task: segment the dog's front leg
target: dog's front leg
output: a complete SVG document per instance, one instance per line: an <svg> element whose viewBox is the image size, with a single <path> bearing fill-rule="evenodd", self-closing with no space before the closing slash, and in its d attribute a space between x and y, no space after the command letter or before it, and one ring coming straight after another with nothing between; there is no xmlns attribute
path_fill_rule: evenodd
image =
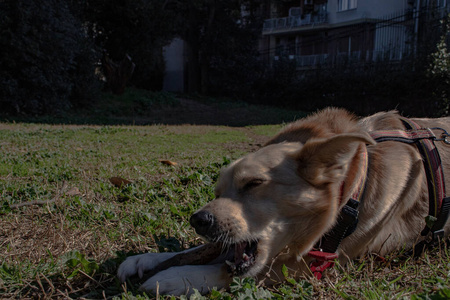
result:
<svg viewBox="0 0 450 300"><path fill-rule="evenodd" d="M158 273L146 281L140 288L140 290L160 294L173 295L177 296L186 294L189 295L193 293L196 288L202 295L209 293L214 288L220 289L228 287L232 279L228 273L225 264L214 264L212 265L188 265L176 267L173 267Z"/></svg>
<svg viewBox="0 0 450 300"><path fill-rule="evenodd" d="M147 253L128 257L119 267L117 274L121 282L123 282L128 278L132 276L137 275L141 278L143 277L144 273L150 271L165 261L166 261L181 253L188 253L193 251L197 251L205 246L203 245L196 247L181 252L169 253Z"/></svg>

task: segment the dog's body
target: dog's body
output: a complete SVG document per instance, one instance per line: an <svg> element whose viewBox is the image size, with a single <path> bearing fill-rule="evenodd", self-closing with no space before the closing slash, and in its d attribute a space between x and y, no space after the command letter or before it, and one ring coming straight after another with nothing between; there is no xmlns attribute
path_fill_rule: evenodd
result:
<svg viewBox="0 0 450 300"><path fill-rule="evenodd" d="M368 153L368 171L366 184L359 208L359 222L354 233L343 240L337 252L341 263L365 253L374 252L381 255L402 248L410 248L424 237L419 234L425 226L425 217L428 213L428 188L421 155L414 145L391 141L376 144L367 132L379 130L405 130L404 126L395 112L380 113L358 120L346 111L338 109L327 109L291 124L270 140L263 148L236 161L222 171L216 189L216 199L210 202L192 217L191 222L199 234L205 237L208 241L219 242L232 249L231 258L235 262L226 264L223 257L205 265L191 265L174 267L158 273L143 284L142 289L165 294L182 294L192 292L193 287L206 294L213 287L226 288L231 281L230 268L234 275L258 277L267 281L282 281L281 268L286 264L292 276L304 274L311 259L306 255L324 234L328 232L336 222L340 211L357 187L365 171L361 166L366 148ZM130 257L120 266L118 274L122 281L135 274L141 275L175 254L168 253L152 253ZM435 142L442 160L446 186L450 187L450 146L442 142ZM412 119L423 127L441 127L450 131L450 118L434 119ZM450 222L447 222L444 233L448 235Z"/></svg>

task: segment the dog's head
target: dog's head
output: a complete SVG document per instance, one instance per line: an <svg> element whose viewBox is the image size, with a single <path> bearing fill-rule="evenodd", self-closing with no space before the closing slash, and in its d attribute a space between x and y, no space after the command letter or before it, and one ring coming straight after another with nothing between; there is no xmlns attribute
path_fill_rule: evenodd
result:
<svg viewBox="0 0 450 300"><path fill-rule="evenodd" d="M331 138L310 140L304 144L298 143L280 143L267 146L234 162L222 171L216 189L216 198L205 206L191 217L191 224L201 236L212 242L222 242L234 251L234 262L229 263L234 275L255 276L285 247L289 247L295 255L304 255L325 232L330 229L337 217L340 185L349 172L349 166L360 148L373 141L367 135L354 133L337 135Z"/></svg>

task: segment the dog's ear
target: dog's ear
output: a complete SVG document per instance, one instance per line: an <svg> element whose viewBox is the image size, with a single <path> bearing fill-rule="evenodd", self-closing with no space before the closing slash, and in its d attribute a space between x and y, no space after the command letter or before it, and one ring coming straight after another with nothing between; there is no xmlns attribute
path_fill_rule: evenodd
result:
<svg viewBox="0 0 450 300"><path fill-rule="evenodd" d="M319 185L341 181L346 174L347 169L350 162L355 155L359 147L365 146L365 144L375 144L375 141L368 135L356 133L350 133L346 134L340 134L327 139L317 139L306 142L302 149L293 156L298 164L298 171L301 177L302 177L314 185Z"/></svg>

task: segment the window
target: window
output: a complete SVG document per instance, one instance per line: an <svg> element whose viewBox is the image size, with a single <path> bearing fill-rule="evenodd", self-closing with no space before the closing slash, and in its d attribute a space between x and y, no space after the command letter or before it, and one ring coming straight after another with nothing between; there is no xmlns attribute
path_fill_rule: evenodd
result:
<svg viewBox="0 0 450 300"><path fill-rule="evenodd" d="M356 9L357 7L357 0L338 0L338 11L343 11L352 9Z"/></svg>

